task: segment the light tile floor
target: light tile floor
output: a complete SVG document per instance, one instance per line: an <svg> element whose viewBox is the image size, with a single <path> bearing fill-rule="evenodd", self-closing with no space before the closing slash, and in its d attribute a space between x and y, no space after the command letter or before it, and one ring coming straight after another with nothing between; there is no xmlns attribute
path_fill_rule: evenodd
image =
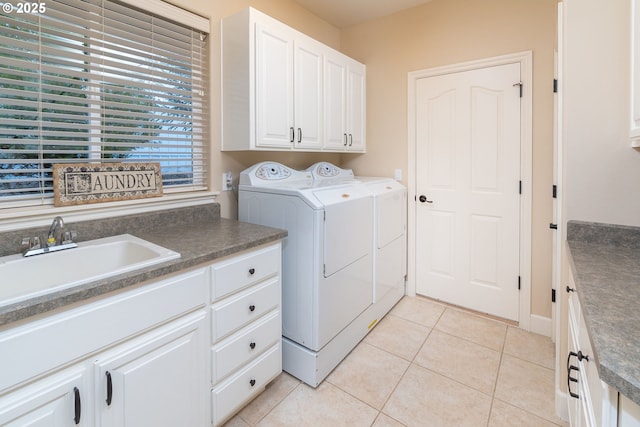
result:
<svg viewBox="0 0 640 427"><path fill-rule="evenodd" d="M513 426L567 426L554 412L554 346L549 338L526 332L502 322L443 305L421 297L404 297L392 310L315 390L285 372L272 382L266 390L228 422L224 427L269 426L376 426L486 426L490 427Z"/></svg>

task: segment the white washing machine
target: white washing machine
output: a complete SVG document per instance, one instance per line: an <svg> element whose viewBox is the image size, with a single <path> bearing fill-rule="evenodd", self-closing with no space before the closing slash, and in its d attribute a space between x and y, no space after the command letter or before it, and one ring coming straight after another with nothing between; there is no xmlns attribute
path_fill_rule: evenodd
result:
<svg viewBox="0 0 640 427"><path fill-rule="evenodd" d="M377 321L378 315L372 311L373 255L373 196L367 187L354 180L352 171L336 168L331 171L333 178L314 182L311 172L294 170L274 162L262 162L241 172L239 190L239 220L286 229L288 234L283 243L282 311L283 325L283 369L315 388L357 344Z"/></svg>

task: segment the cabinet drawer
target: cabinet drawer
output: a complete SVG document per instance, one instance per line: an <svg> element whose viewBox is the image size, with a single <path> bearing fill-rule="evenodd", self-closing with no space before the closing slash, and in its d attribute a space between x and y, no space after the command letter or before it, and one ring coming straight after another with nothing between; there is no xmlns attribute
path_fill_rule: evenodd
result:
<svg viewBox="0 0 640 427"><path fill-rule="evenodd" d="M279 276L268 281L225 300L221 303L217 304L212 307L212 342L216 342L225 336L279 306L281 297L280 294L280 279Z"/></svg>
<svg viewBox="0 0 640 427"><path fill-rule="evenodd" d="M212 372L214 384L222 379L281 340L281 321L280 310L271 313L237 333L231 336L217 345L212 350Z"/></svg>
<svg viewBox="0 0 640 427"><path fill-rule="evenodd" d="M278 343L249 365L243 370L239 372L212 390L212 402L214 425L218 425L232 415L254 396L261 392L270 381L282 372L281 353L281 343Z"/></svg>
<svg viewBox="0 0 640 427"><path fill-rule="evenodd" d="M223 261L212 266L213 276L212 293L212 297L214 301L226 295L230 294L274 275L278 275L281 269L281 254L280 243L257 251L253 251L244 255L234 257L226 261Z"/></svg>

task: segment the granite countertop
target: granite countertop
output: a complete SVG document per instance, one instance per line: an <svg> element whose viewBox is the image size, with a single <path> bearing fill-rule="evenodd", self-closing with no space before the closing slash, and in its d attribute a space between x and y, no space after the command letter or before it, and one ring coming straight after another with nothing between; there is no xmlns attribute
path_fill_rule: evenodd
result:
<svg viewBox="0 0 640 427"><path fill-rule="evenodd" d="M192 215L193 209L173 209L148 220L142 215L134 215L129 222L119 219L115 222L103 221L79 225L86 240L120 234L127 233L175 251L181 254L180 258L104 279L4 306L0 305L0 326L73 304L128 287L165 275L198 266L235 253L284 238L288 233L283 230L246 223L219 217L219 206L217 212ZM101 233L90 235L89 230L100 229Z"/></svg>
<svg viewBox="0 0 640 427"><path fill-rule="evenodd" d="M569 258L576 283L577 292L594 352L594 357L601 379L639 405L640 402L640 228L570 221L567 230L567 243L570 254Z"/></svg>

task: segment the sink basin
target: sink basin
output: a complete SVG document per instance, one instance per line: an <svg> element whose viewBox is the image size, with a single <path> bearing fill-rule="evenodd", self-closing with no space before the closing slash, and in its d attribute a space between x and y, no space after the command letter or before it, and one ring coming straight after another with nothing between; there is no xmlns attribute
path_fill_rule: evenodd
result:
<svg viewBox="0 0 640 427"><path fill-rule="evenodd" d="M123 234L79 243L76 248L23 258L21 254L0 257L0 305L5 305L101 279L142 268L181 257L178 253L128 234Z"/></svg>

